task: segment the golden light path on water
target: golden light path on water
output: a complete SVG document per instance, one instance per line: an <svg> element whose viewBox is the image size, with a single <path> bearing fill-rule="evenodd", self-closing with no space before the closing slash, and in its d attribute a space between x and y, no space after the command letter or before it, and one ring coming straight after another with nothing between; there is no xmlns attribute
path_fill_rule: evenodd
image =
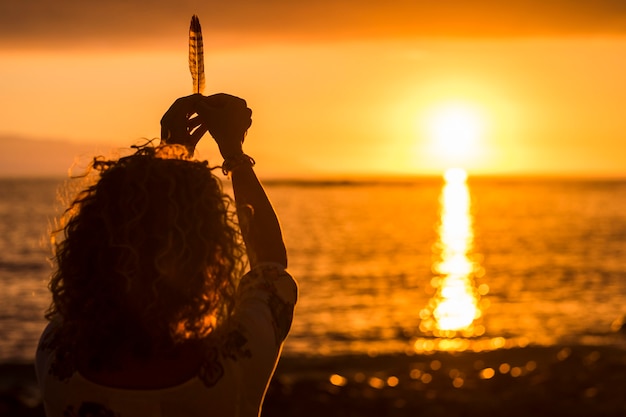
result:
<svg viewBox="0 0 626 417"><path fill-rule="evenodd" d="M440 240L439 244L440 260L434 264L434 270L439 276L434 279L433 286L439 289L433 313L436 327L439 331L447 332L456 331L463 331L470 334L476 332L472 327L475 320L480 318L481 312L478 306L478 297L471 278L474 268L472 261L468 258L468 254L472 247L473 235L470 207L470 200L469 191L466 184L466 173L459 169L451 169L446 172L445 178L446 182L442 192L441 201L441 221L439 229Z"/></svg>
<svg viewBox="0 0 626 417"><path fill-rule="evenodd" d="M420 331L425 336L414 340L414 349L418 352L437 350L484 350L501 348L513 343L518 346L524 344L519 341L506 340L502 337L482 338L486 330L482 323L483 311L488 307L489 301L484 297L490 289L486 283L477 284L476 280L484 274L473 248L474 235L470 193L467 183L467 175L464 170L456 168L447 170L444 176L445 181L440 198L440 221L438 227L439 240L434 246L433 276L431 283L435 293L420 313Z"/></svg>

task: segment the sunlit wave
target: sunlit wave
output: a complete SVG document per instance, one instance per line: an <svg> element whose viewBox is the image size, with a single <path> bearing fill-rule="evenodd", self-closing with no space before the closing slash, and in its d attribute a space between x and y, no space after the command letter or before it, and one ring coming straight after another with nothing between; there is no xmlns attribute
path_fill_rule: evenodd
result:
<svg viewBox="0 0 626 417"><path fill-rule="evenodd" d="M487 292L487 286L477 288L473 277L479 268L471 257L474 236L473 233L470 194L466 183L467 175L463 169L451 169L445 172L445 182L440 199L441 209L441 219L438 230L440 239L435 246L435 260L433 266L434 277L431 282L436 291L429 303L420 313L421 320L420 329L423 333L444 337L454 338L459 333L464 337L480 336L485 329L476 322L481 318L480 297Z"/></svg>

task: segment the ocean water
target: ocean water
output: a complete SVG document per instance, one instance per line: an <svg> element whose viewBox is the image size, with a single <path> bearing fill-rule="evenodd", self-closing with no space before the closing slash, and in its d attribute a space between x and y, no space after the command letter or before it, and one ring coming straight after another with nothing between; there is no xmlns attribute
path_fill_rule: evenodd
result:
<svg viewBox="0 0 626 417"><path fill-rule="evenodd" d="M353 182L333 183L272 182L265 187L280 217L289 256L289 269L299 282L300 298L291 332L284 350L285 355L325 355L402 352L418 352L435 349L458 350L561 343L626 346L626 337L617 331L626 312L626 181L470 178L465 182L433 178L396 182ZM46 232L58 206L55 202L58 180L32 180L0 179L0 362L29 362L45 321L42 316L49 301L46 285L50 272Z"/></svg>

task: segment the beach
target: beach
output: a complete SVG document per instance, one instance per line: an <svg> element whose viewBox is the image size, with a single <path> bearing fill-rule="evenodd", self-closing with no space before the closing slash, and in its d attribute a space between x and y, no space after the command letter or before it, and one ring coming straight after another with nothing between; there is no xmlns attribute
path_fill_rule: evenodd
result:
<svg viewBox="0 0 626 417"><path fill-rule="evenodd" d="M525 347L484 352L435 352L427 354L404 355L309 357L282 357L268 391L262 413L262 417L313 416L333 417L338 416L370 417L393 416L490 416L611 417L626 416L626 352L612 347L576 346ZM44 416L32 365L0 365L0 416Z"/></svg>

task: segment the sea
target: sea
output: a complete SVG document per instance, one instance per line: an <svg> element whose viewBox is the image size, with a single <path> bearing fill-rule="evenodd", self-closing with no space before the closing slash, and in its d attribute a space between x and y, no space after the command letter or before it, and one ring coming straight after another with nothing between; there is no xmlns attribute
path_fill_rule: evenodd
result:
<svg viewBox="0 0 626 417"><path fill-rule="evenodd" d="M289 356L375 355L443 350L481 350L533 345L608 345L626 348L626 330L622 327L626 309L626 180L467 177L458 173L445 177L413 178L399 180L265 181L266 190L280 218L289 257L289 270L299 283L300 297L291 331L282 354ZM50 300L47 284L51 271L50 251L47 234L61 208L56 192L63 179L9 179L0 179L0 363L24 363L32 361L38 338L46 323L44 314Z"/></svg>

